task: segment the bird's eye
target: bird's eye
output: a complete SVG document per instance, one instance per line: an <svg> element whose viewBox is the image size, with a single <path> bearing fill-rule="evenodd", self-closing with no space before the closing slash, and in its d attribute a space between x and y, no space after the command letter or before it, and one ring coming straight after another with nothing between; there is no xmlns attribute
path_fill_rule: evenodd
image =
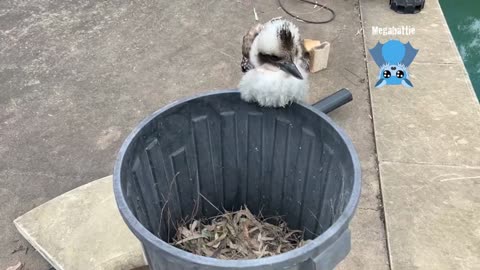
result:
<svg viewBox="0 0 480 270"><path fill-rule="evenodd" d="M275 55L268 55L269 59L272 61L276 62L281 60L281 58Z"/></svg>
<svg viewBox="0 0 480 270"><path fill-rule="evenodd" d="M266 63L272 63L279 62L283 59L282 58L272 54L269 54L259 53L259 57L261 62Z"/></svg>
<svg viewBox="0 0 480 270"><path fill-rule="evenodd" d="M403 78L404 76L404 72L400 70L399 69L396 73L396 77L399 78Z"/></svg>
<svg viewBox="0 0 480 270"><path fill-rule="evenodd" d="M386 78L390 78L391 76L391 75L390 71L386 70L383 72L383 77Z"/></svg>

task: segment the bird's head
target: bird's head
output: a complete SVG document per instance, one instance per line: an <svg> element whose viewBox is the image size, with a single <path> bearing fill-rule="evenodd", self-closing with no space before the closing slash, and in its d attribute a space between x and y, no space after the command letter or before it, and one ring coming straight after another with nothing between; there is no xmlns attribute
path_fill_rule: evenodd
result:
<svg viewBox="0 0 480 270"><path fill-rule="evenodd" d="M264 65L270 68L277 68L299 79L304 79L297 65L302 56L302 49L299 32L298 28L291 22L282 19L278 19L267 22L262 30L255 39L250 50L250 59L253 65L257 67Z"/></svg>

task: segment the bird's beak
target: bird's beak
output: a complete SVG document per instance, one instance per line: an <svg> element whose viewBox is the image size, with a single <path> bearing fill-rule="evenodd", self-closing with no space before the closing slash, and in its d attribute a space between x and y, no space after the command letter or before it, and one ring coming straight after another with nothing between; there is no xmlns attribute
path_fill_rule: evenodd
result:
<svg viewBox="0 0 480 270"><path fill-rule="evenodd" d="M279 64L280 69L284 71L301 80L303 79L303 77L298 69L294 63L290 62L283 62Z"/></svg>

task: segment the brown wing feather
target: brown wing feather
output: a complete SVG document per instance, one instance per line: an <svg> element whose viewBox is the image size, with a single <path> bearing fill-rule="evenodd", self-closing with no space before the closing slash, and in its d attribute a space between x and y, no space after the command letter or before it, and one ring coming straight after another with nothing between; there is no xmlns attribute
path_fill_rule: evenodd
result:
<svg viewBox="0 0 480 270"><path fill-rule="evenodd" d="M251 27L248 32L244 35L243 39L242 48L242 55L241 68L242 72L246 72L249 70L254 68L254 67L249 60L249 54L252 44L254 40L263 28L263 24L258 24Z"/></svg>
<svg viewBox="0 0 480 270"><path fill-rule="evenodd" d="M305 48L303 39L301 39L301 44L299 47L297 54L302 60L302 66L301 66L303 69L308 71L310 66L310 57L309 53Z"/></svg>
<svg viewBox="0 0 480 270"><path fill-rule="evenodd" d="M263 25L261 24L257 24L250 28L248 32L244 35L243 39L242 50L242 55L247 58L249 57L249 54L251 46L254 40L258 34L263 29Z"/></svg>

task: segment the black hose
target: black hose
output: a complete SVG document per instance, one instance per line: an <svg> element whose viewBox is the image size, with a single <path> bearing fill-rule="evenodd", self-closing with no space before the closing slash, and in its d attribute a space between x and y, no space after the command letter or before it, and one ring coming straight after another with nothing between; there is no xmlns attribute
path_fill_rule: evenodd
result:
<svg viewBox="0 0 480 270"><path fill-rule="evenodd" d="M328 23L334 20L336 15L333 9L330 8L325 5L316 3L308 0L297 0L299 1L318 6L330 12L331 13L331 17L327 20L321 21L312 21L304 19L298 16L293 14L286 9L283 5L282 0L278 0L278 3L280 7L284 12L300 21L307 23L314 24L323 24Z"/></svg>

